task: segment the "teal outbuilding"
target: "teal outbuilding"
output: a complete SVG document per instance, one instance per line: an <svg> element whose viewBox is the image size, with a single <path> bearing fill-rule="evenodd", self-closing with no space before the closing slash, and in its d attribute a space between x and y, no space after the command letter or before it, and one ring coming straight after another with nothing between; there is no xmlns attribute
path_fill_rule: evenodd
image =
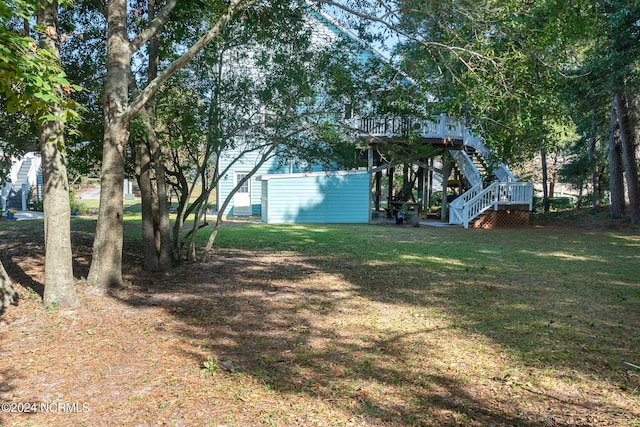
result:
<svg viewBox="0 0 640 427"><path fill-rule="evenodd" d="M368 223L370 216L370 175L365 171L339 171L335 172L317 172L261 175L257 179L261 181L262 189L261 194L262 198L261 211L262 220L270 224L297 223Z"/></svg>

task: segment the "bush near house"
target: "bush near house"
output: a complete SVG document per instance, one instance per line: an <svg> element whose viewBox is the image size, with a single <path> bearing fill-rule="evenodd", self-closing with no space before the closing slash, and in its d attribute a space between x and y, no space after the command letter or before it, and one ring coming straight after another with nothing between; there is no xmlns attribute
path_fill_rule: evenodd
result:
<svg viewBox="0 0 640 427"><path fill-rule="evenodd" d="M571 209L575 208L575 203L574 198L566 196L567 197L549 197L549 206L550 211L559 211L564 210ZM539 212L543 212L543 201L542 197L534 197L534 211Z"/></svg>

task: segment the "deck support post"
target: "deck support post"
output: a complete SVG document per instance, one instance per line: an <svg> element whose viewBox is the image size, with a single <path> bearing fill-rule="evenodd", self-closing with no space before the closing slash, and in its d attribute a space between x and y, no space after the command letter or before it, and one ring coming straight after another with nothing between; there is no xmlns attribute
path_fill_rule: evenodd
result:
<svg viewBox="0 0 640 427"><path fill-rule="evenodd" d="M375 175L375 210L378 211L380 210L381 190L381 187L382 171L377 171Z"/></svg>
<svg viewBox="0 0 640 427"><path fill-rule="evenodd" d="M417 183L418 189L417 187L418 199L420 200L416 200L420 203L420 209L421 211L424 207L425 192L424 179L424 167L421 165L418 166L417 177Z"/></svg>
<svg viewBox="0 0 640 427"><path fill-rule="evenodd" d="M373 149L370 145L367 151L367 159L368 161L367 166L369 181L369 193L370 197L368 199L369 206L368 207L369 216L368 221L370 224L372 221L372 201L371 192L373 176L372 177L373 164L373 160L374 156L373 153ZM377 206L376 209L377 211Z"/></svg>
<svg viewBox="0 0 640 427"><path fill-rule="evenodd" d="M452 163L447 151L445 150L442 156L442 192L441 221L448 221L448 203L447 199L448 193L448 183L449 177L451 173L452 167Z"/></svg>
<svg viewBox="0 0 640 427"><path fill-rule="evenodd" d="M394 179L395 169L394 167L390 165L388 169L388 202L387 200L388 206L389 209L391 206L390 202L393 201L393 183Z"/></svg>

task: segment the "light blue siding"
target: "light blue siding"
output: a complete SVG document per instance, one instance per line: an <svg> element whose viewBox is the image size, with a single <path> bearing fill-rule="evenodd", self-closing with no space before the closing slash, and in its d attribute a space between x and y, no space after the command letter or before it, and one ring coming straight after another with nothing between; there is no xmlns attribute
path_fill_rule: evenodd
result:
<svg viewBox="0 0 640 427"><path fill-rule="evenodd" d="M263 187L261 183L258 179L260 175L287 173L291 171L295 173L301 172L301 168L296 164L291 166L281 164L281 159L274 157L263 164L250 180L250 193L252 209L251 215L261 216L262 207L262 191ZM244 172L250 172L260 159L261 153L249 152L242 155L240 160L233 164L227 173L220 178L217 188L217 206L220 207L228 195L233 190L235 183L234 177L235 173ZM221 173L226 169L228 165L242 153L244 147L240 146L238 148L226 150L220 157L219 166ZM231 200L224 215L236 215L239 213L234 212L234 202ZM322 168L316 164L312 166L305 166L305 169L309 169L312 171L318 171Z"/></svg>
<svg viewBox="0 0 640 427"><path fill-rule="evenodd" d="M305 177L293 177L292 173L323 170L320 166L281 165L281 159L274 158L262 166L250 180L251 215L261 215L264 220L270 223L290 223L295 222L318 223L367 223L369 219L369 176L365 174L328 174L313 175L305 174ZM363 49L355 55L360 63L365 64L370 60L380 60L380 55L367 46L337 21L325 13L309 9L310 23L313 29L312 44L319 46L326 46L340 40L350 40L361 45ZM247 153L241 156L241 162L235 163L229 171L220 178L217 188L217 204L219 209L235 186L235 173L250 172L259 159L259 153ZM231 162L240 156L243 147L241 143L237 148L224 151L219 160L219 169L222 173ZM249 209L240 212L240 208L236 211L232 199L223 215L249 215ZM287 178L269 179L259 183L258 176L285 174Z"/></svg>
<svg viewBox="0 0 640 427"><path fill-rule="evenodd" d="M250 172L253 168L260 158L260 153L249 152L244 154L240 161L236 162L225 175L223 175L219 181L217 189L218 209L223 204L227 196L233 190L235 183L234 178L236 172ZM268 173L280 173L285 172L278 168L278 163L277 159L272 159L261 166L257 173L250 179L250 194L252 209L251 215L261 215L261 183L255 179L257 175ZM239 156L242 151L242 147L232 150L226 150L222 155L219 161L220 171L224 171L230 163ZM234 202L231 200L226 210L225 215L235 215L234 208Z"/></svg>
<svg viewBox="0 0 640 427"><path fill-rule="evenodd" d="M267 194L263 204L262 219L270 224L285 223L367 223L369 219L369 174L361 172L342 172L334 173L314 173L270 175L260 177L266 182Z"/></svg>

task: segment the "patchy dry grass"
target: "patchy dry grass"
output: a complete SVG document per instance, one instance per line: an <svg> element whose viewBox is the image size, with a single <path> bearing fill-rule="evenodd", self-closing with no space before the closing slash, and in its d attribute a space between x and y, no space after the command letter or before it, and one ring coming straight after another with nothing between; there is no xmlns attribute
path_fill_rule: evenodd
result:
<svg viewBox="0 0 640 427"><path fill-rule="evenodd" d="M168 274L145 274L139 270L139 255L135 242L127 242L126 288L103 295L80 280L77 287L83 304L78 310L42 309L36 291L42 276L42 249L38 244L39 233L14 224L0 229L2 260L19 285L23 300L0 318L0 401L77 403L78 411L34 414L0 413L0 425L234 425L401 426L414 425L509 426L632 426L640 424L640 371L623 363L640 364L640 237L635 230L556 227L552 225L511 230L416 229L391 226L281 226L251 225L223 228L210 263L181 266ZM76 275L86 275L91 236L86 223L75 221Z"/></svg>

